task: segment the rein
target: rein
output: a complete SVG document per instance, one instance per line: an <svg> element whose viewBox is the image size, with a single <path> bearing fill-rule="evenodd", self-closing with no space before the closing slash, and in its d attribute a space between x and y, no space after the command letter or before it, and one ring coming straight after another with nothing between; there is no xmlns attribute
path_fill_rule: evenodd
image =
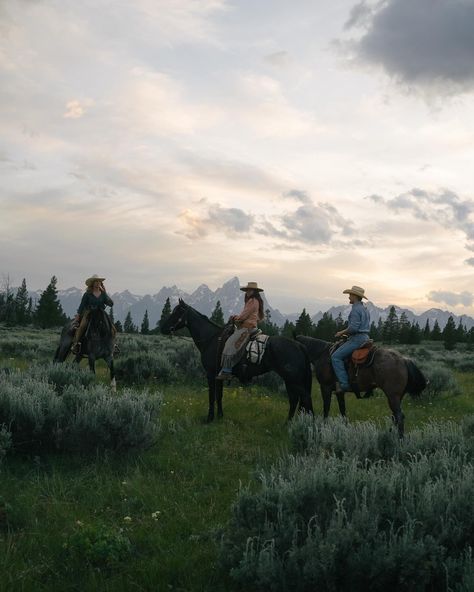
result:
<svg viewBox="0 0 474 592"><path fill-rule="evenodd" d="M215 338L214 334L204 339L197 339L192 337L188 337L179 335L175 335L175 327L181 323L184 325L177 330L186 327L189 329L187 316L188 310L186 307L186 309L176 322L170 329L170 335L173 337L177 337L187 341L192 342L196 344L205 344Z"/></svg>

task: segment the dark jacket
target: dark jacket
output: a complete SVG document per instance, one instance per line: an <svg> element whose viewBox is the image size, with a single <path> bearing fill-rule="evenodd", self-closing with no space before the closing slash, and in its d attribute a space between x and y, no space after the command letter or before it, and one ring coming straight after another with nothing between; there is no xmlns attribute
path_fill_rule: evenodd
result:
<svg viewBox="0 0 474 592"><path fill-rule="evenodd" d="M113 306L113 302L106 292L101 292L98 298L91 292L85 292L83 296L77 312L81 316L85 310L93 310L98 309L105 310L105 306Z"/></svg>

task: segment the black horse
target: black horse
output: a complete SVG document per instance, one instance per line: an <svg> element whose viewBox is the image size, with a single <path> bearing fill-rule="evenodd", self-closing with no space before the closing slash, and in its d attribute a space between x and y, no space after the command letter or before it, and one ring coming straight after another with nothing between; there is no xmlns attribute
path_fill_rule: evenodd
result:
<svg viewBox="0 0 474 592"><path fill-rule="evenodd" d="M114 391L116 387L113 356L115 345L115 338L112 331L111 322L105 311L98 309L90 310L89 319L89 323L83 336L81 342L81 352L75 355L75 361L78 365L83 357L87 357L90 370L95 374L95 363L97 359L104 359L109 369L110 373L111 386ZM75 331L75 326L73 321L69 321L62 329L59 346L56 350L54 358L54 362L60 363L64 362L69 355Z"/></svg>
<svg viewBox="0 0 474 592"><path fill-rule="evenodd" d="M272 370L278 373L284 380L289 399L290 406L288 419L292 418L299 404L300 409L309 413L313 413L311 394L312 378L311 365L305 348L293 340L277 336L271 336L268 340L266 349L260 364L252 364L242 359L233 369L233 374L242 382L248 382L254 377ZM214 323L180 299L170 316L164 323L161 331L166 334L170 334L182 328L187 327L194 342L200 351L202 364L206 372L209 391L209 406L207 419L208 423L214 419L214 408L216 402L218 418L223 416L222 404L223 388L223 381L215 380L220 368L220 337L224 329Z"/></svg>
<svg viewBox="0 0 474 592"><path fill-rule="evenodd" d="M397 352L386 348L376 348L374 355L373 363L369 366L359 366L356 376L353 365L349 367L349 377L354 391L359 398L362 391L370 392L374 387L380 387L386 395L392 414L393 420L398 429L399 435L403 437L404 429L404 415L401 409L401 403L403 396L407 393L415 397L419 396L427 384L426 378L412 360L406 358ZM316 376L320 385L323 402L323 416L328 417L332 393L335 389L336 378L332 366L330 355L330 348L333 344L329 342L305 336L296 336L297 340L306 347L314 367ZM337 394L339 409L344 417L346 412L344 394Z"/></svg>

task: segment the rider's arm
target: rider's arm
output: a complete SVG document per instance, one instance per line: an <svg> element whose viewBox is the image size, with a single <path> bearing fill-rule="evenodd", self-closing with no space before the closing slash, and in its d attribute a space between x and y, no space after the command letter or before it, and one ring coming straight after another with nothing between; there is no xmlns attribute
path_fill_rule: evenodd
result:
<svg viewBox="0 0 474 592"><path fill-rule="evenodd" d="M84 311L87 307L87 302L88 296L87 292L85 292L82 297L81 302L77 311L77 315L75 316L82 316L82 315Z"/></svg>
<svg viewBox="0 0 474 592"><path fill-rule="evenodd" d="M259 305L257 300L254 298L250 298L245 305L243 311L233 319L238 322L242 322L246 320L251 316L256 313L258 313L258 309Z"/></svg>
<svg viewBox="0 0 474 592"><path fill-rule="evenodd" d="M353 307L349 315L348 322L348 327L344 330L345 334L352 335L358 333L360 329L362 321L362 316L361 311Z"/></svg>
<svg viewBox="0 0 474 592"><path fill-rule="evenodd" d="M104 303L106 306L110 306L111 308L114 304L113 301L108 295L105 291L103 293Z"/></svg>

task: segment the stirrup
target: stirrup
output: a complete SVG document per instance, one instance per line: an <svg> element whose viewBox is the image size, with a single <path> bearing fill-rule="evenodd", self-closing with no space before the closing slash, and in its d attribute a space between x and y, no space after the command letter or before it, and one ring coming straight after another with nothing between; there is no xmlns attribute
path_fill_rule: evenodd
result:
<svg viewBox="0 0 474 592"><path fill-rule="evenodd" d="M75 355L77 355L81 353L81 342L78 342L74 344L73 345L71 348L71 352Z"/></svg>
<svg viewBox="0 0 474 592"><path fill-rule="evenodd" d="M233 375L231 371L225 371L221 370L218 375L216 375L215 379L218 380L226 380L231 379Z"/></svg>
<svg viewBox="0 0 474 592"><path fill-rule="evenodd" d="M113 353L114 356L120 354L120 349L118 345L119 344L114 344Z"/></svg>

